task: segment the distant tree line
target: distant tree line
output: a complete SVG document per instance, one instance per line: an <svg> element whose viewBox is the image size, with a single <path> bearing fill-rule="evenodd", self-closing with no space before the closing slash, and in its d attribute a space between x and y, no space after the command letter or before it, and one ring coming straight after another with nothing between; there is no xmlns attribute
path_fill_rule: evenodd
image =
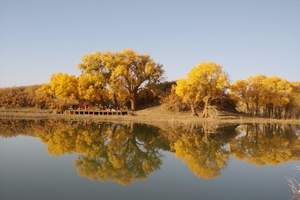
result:
<svg viewBox="0 0 300 200"><path fill-rule="evenodd" d="M40 85L35 85L33 86L14 87L8 88L0 88L0 107L9 108L33 107L36 106L38 102L37 101L36 91L40 88Z"/></svg>
<svg viewBox="0 0 300 200"><path fill-rule="evenodd" d="M161 103L166 109L175 111L191 111L193 115L198 116L200 111L202 117L210 117L211 113L220 110L241 112L252 116L256 116L278 118L300 118L300 82L290 82L279 77L259 75L250 77L244 80L239 80L233 83L230 82L229 77L223 70L221 65L211 62L198 64L188 73L186 78L172 82L162 82L164 72L162 66L154 61L149 55L140 54L130 49L126 49L119 52L97 52L85 55L78 66L81 72L79 76L62 73L53 74L48 83L38 86L7 88L0 89L0 106L9 108L28 107L36 107L44 109L48 108L53 109L66 109L71 106L76 106L85 105L93 107L112 108L128 108L132 110L140 108L152 106Z"/></svg>

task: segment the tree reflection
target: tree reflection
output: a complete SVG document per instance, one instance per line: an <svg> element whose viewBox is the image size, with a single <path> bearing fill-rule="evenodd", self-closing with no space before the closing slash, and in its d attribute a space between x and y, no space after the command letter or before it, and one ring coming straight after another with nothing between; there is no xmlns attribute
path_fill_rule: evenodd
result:
<svg viewBox="0 0 300 200"><path fill-rule="evenodd" d="M232 138L236 135L235 126L233 126L221 129L213 126L209 127L206 125L199 128L177 129L180 133L180 135L177 140L173 144L173 148L177 157L183 160L188 166L191 171L197 176L204 179L210 179L215 178L219 176L223 168L226 167L227 163L230 153L226 147L226 143Z"/></svg>
<svg viewBox="0 0 300 200"><path fill-rule="evenodd" d="M123 184L128 184L136 180L146 178L161 165L161 162L159 150L162 145L163 139L159 137L158 132L144 125L137 125L103 124L99 125L91 124L87 127L82 125L73 126L62 124L56 124L54 129L49 133L38 133L41 140L47 144L49 152L54 155L61 155L67 153L76 153L81 154L75 163L80 175L85 176L93 180L106 181L111 181ZM140 129L142 132L136 132Z"/></svg>
<svg viewBox="0 0 300 200"><path fill-rule="evenodd" d="M96 123L53 120L0 120L0 136L5 138L23 135L37 137L47 146L49 154L56 156L74 153L78 155L75 165L79 175L98 181L110 181L125 185L147 178L151 173L160 168L162 161L161 150L172 152L187 165L190 170L198 177L204 179L212 179L218 177L227 165L230 156L259 165L277 164L300 159L300 142L299 127L295 126L274 124L262 125L239 125L223 126L210 124L177 126L161 125L160 128L148 125L134 124Z"/></svg>
<svg viewBox="0 0 300 200"><path fill-rule="evenodd" d="M32 136L34 135L33 130L34 125L33 121L21 120L0 120L0 137L6 138L15 137L21 135L25 135Z"/></svg>
<svg viewBox="0 0 300 200"><path fill-rule="evenodd" d="M240 159L259 165L268 165L277 164L288 161L292 160L296 160L300 159L300 139L294 126L273 124L263 125L257 125L244 125L239 127L239 131L241 132L240 136L234 139L230 144L230 148L233 155Z"/></svg>
<svg viewBox="0 0 300 200"><path fill-rule="evenodd" d="M149 176L150 173L159 168L161 164L159 148L150 144L147 140L140 140L139 135L133 134L131 128L127 127L114 127L113 129L109 129L104 132L101 143L101 151L93 156L82 156L76 161L76 165L80 174L95 180L111 181L123 184L128 184L137 179L143 179ZM151 137L150 141L155 138ZM150 134L146 139L150 136Z"/></svg>

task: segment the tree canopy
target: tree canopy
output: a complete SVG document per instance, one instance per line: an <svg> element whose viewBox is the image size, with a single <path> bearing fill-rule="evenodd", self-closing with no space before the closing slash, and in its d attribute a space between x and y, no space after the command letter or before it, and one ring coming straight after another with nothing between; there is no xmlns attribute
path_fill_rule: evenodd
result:
<svg viewBox="0 0 300 200"><path fill-rule="evenodd" d="M177 80L176 94L181 97L183 101L189 104L192 111L194 115L197 115L195 107L200 103L203 103L204 105L203 117L208 117L207 109L213 99L215 99L221 96L225 93L226 88L229 87L229 80L227 74L223 71L221 65L214 63L203 63L195 66L188 74L187 79Z"/></svg>
<svg viewBox="0 0 300 200"><path fill-rule="evenodd" d="M155 63L153 59L148 55L139 54L131 49L124 49L123 51L117 52L105 52L103 53L99 52L87 55L82 58L82 62L78 65L83 74L89 74L98 75L101 80L100 82L104 84L104 88L108 90L110 98L117 104L124 103L124 101L129 100L131 110L135 110L137 98L140 92L145 88L149 89L159 83L162 77L163 73L162 65Z"/></svg>
<svg viewBox="0 0 300 200"><path fill-rule="evenodd" d="M230 93L233 99L235 99L238 103L238 108L243 112L253 115L260 116L264 116L276 118L284 118L291 117L291 107L297 107L297 102L293 97L296 93L297 87L290 82L279 77L273 76L269 77L262 75L258 75L256 76L252 76L245 80L239 80L232 84L230 89Z"/></svg>

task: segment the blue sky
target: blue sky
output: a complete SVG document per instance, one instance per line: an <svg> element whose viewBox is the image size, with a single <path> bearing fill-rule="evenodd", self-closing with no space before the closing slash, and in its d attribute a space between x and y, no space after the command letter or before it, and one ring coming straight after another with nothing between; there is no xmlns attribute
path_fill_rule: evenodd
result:
<svg viewBox="0 0 300 200"><path fill-rule="evenodd" d="M166 72L165 77L169 80L181 78L197 63L207 61L212 61L222 64L224 68L229 74L232 81L260 73L270 75L278 75L293 81L300 80L300 0L200 0L196 1L188 0L164 0L118 0L97 1L89 0L50 0L46 1L36 0L17 1L13 0L0 0L0 87L24 85L46 82L52 73L63 72L78 74L79 72L76 66L80 61L81 56L89 52L110 50L117 51L126 48L132 48L141 53L148 53L158 62L163 64Z"/></svg>

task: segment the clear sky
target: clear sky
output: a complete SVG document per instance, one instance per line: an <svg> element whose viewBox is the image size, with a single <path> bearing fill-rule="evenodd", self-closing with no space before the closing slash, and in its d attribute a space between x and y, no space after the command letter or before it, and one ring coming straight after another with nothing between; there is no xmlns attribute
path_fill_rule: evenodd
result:
<svg viewBox="0 0 300 200"><path fill-rule="evenodd" d="M290 80L300 80L300 0L156 0L108 0L104 1L82 0L35 0L0 0L0 87L40 83L48 81L51 74L55 72L67 72L73 74L80 73L76 67L82 55L90 52L110 50L117 51L126 48L132 48L141 53L148 53L158 62L163 64L166 72L165 77L169 80L181 78L197 63L205 61L212 61L222 64L233 80L244 78L248 76L260 73L271 75L278 75Z"/></svg>

